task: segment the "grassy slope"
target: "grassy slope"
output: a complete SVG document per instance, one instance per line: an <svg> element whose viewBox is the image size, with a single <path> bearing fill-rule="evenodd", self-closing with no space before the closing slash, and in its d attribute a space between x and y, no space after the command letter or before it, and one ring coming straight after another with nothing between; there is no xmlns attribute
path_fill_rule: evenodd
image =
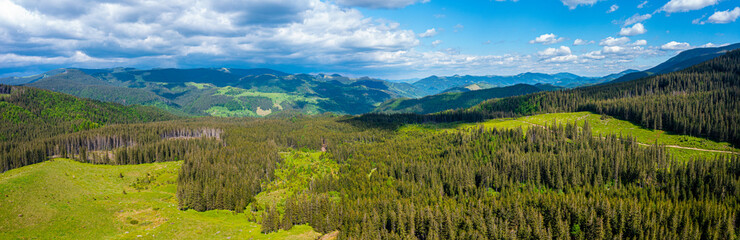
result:
<svg viewBox="0 0 740 240"><path fill-rule="evenodd" d="M637 142L647 144L675 145L683 147L725 151L740 152L740 149L733 148L729 143L723 142L716 142L711 140L685 135L680 135L674 134L660 130L647 129L629 122L617 119L611 117L607 117L602 120L600 115L589 112L575 112L573 113L561 113L543 114L512 119L496 119L487 121L482 123L464 124L439 124L407 125L400 129L402 131L414 131L441 130L453 128L459 128L474 127L478 125L482 125L486 127L505 128L516 128L520 127L524 129L533 126L549 126L556 122L560 124L567 122L577 122L579 126L583 126L584 122L589 120L594 136L612 134L633 136ZM713 157L716 153L684 149L668 148L677 157L686 159L699 156L708 157Z"/></svg>
<svg viewBox="0 0 740 240"><path fill-rule="evenodd" d="M396 113L396 112L425 114L439 112L447 110L463 108L469 108L486 100L496 98L501 98L526 94L543 91L533 85L520 84L498 88L492 88L466 92L444 93L416 99L401 98L387 101L378 106L374 111L379 112Z"/></svg>
<svg viewBox="0 0 740 240"><path fill-rule="evenodd" d="M177 173L181 162L175 162L122 166L112 166L84 164L64 159L58 159L16 169L0 174L0 239L28 238L55 239L100 239L105 238L124 239L141 237L161 239L247 239L314 239L319 235L306 225L296 226L289 231L281 231L267 235L260 234L260 224L248 221L246 214L235 214L229 211L214 211L202 212L178 210L175 193Z"/></svg>
<svg viewBox="0 0 740 240"><path fill-rule="evenodd" d="M323 152L305 151L282 152L281 155L284 160L278 167L275 172L275 179L268 183L262 184L263 192L259 193L255 198L262 207L269 204L275 204L282 214L286 198L291 195L299 193L308 188L308 186L312 179L317 179L327 175L335 175L339 169L338 165L330 160L322 157ZM339 197L338 193L333 192L329 193L338 201Z"/></svg>
<svg viewBox="0 0 740 240"><path fill-rule="evenodd" d="M269 98L272 102L276 110L282 110L281 104L286 101L291 103L304 102L311 104L317 104L319 100L328 100L323 98L313 97L307 97L300 95L285 93L280 93L260 92L251 90L247 90L236 87L225 87L217 88L217 95L229 96L234 98L234 101L242 102L238 97L262 97ZM205 111L205 112L212 116L230 117L234 116L238 117L251 116L253 117L262 116L254 111L251 111L247 109L234 110L230 110L222 106L214 106ZM320 110L314 106L315 110L307 110L307 114L318 114Z"/></svg>

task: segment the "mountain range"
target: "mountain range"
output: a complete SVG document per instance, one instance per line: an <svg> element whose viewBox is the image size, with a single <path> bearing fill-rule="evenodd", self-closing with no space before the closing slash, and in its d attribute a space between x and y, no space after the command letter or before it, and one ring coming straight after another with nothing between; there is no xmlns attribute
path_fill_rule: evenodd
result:
<svg viewBox="0 0 740 240"><path fill-rule="evenodd" d="M529 72L511 76L488 75L484 76L431 76L412 83L388 81L366 77L352 78L335 74L293 74L265 68L247 69L225 68L175 69L174 68L145 70L129 68L93 69L58 69L34 76L1 78L0 83L33 87L65 93L80 97L129 105L135 104L159 107L177 115L186 116L264 116L285 111L291 111L312 114L331 112L346 114L360 114L370 112L400 112L429 113L472 106L484 100L560 89L627 81L652 75L676 71L721 55L729 50L740 48L740 43L716 48L699 48L685 51L655 67L644 71L628 70L601 77L585 77L569 73L546 74Z"/></svg>
<svg viewBox="0 0 740 240"><path fill-rule="evenodd" d="M652 68L642 71L629 73L615 79L613 82L622 82L634 80L645 77L671 72L678 71L714 58L722 55L732 50L740 48L740 43L732 44L731 45L708 48L697 48L684 51L662 63Z"/></svg>

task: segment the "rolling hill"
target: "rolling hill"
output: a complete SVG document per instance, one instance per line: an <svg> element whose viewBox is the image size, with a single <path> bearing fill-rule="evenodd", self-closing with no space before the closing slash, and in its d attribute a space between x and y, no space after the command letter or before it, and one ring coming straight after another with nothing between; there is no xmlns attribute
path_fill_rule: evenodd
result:
<svg viewBox="0 0 740 240"><path fill-rule="evenodd" d="M561 87L568 87L568 88L595 84L611 80L624 74L624 72L610 75L603 77L584 77L569 73L548 74L528 72L512 76L499 76L493 75L483 76L457 75L445 77L436 76L432 76L425 78L413 83L413 86L426 95L432 95L448 91L451 89L469 86L475 84L482 88L501 87L509 86L517 84L527 84L531 85L540 84L549 84Z"/></svg>
<svg viewBox="0 0 740 240"><path fill-rule="evenodd" d="M740 43L712 48L697 48L684 51L662 63L652 68L643 71L630 73L615 79L611 82L622 82L629 81L658 74L660 74L677 71L684 69L708 60L715 58L724 54L729 51L740 48Z"/></svg>
<svg viewBox="0 0 740 240"><path fill-rule="evenodd" d="M740 107L737 103L740 90L740 50L734 50L716 58L679 71L643 78L637 80L585 87L559 91L542 92L521 96L489 100L470 108L436 116L412 117L416 119L429 119L451 121L479 121L483 119L502 117L523 116L545 113L587 111L608 115L635 123L646 128L662 130L720 141L729 142L735 146L740 146Z"/></svg>
<svg viewBox="0 0 740 240"><path fill-rule="evenodd" d="M6 93L0 94L0 128L0 142L7 141L18 142L65 133L75 132L99 127L108 124L135 123L175 119L179 117L156 108L137 105L129 106L80 98L66 94L28 87L1 85Z"/></svg>
<svg viewBox="0 0 740 240"><path fill-rule="evenodd" d="M367 78L352 79L336 75L322 77L305 74L291 74L269 69L228 69L224 68L180 69L162 69L142 70L127 68L115 68L113 69L68 69L56 71L54 75L30 79L26 85L98 100L126 104L139 104L159 107L178 115L247 116L265 116L276 112L291 111L312 114L331 112L354 114L369 112L379 104L389 99L401 97L419 97L416 89L408 83L397 83Z"/></svg>
<svg viewBox="0 0 740 240"><path fill-rule="evenodd" d="M403 98L390 100L383 103L374 110L375 112L392 113L414 113L423 114L439 112L454 109L471 107L478 104L483 101L495 98L501 98L538 92L557 89L555 86L542 84L535 85L521 84L505 87L484 89L464 92L453 92L434 95L416 99Z"/></svg>

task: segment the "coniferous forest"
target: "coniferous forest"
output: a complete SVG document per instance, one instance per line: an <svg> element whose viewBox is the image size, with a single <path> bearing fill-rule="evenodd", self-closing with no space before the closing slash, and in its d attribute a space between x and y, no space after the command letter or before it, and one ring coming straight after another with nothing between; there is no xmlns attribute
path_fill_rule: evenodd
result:
<svg viewBox="0 0 740 240"><path fill-rule="evenodd" d="M738 144L740 140L740 50L682 71L626 82L491 100L471 108L428 115L402 114L371 114L356 116L284 114L265 118L186 118L174 116L153 108L133 107L87 100L33 88L0 86L3 125L0 134L0 170L5 171L60 157L93 164L122 165L182 161L177 177L176 204L181 211L231 210L235 213L252 213L250 220L260 224L262 233L279 232L304 223L323 234L335 232L340 239L737 239L740 233L740 156L731 153L680 161L664 146L638 144L631 135L595 135L589 123L554 123L540 127L502 129L480 126L444 131L399 131L399 127L410 123L473 122L497 118L557 112L588 111L628 121L650 129L658 129ZM290 188L271 203L261 204L254 198L280 178L290 152L319 153L316 161L338 166L329 173L306 178L305 186Z"/></svg>

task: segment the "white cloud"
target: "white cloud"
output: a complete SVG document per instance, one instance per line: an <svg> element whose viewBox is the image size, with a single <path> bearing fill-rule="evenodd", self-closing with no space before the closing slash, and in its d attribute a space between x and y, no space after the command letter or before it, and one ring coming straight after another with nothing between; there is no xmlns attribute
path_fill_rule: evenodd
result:
<svg viewBox="0 0 740 240"><path fill-rule="evenodd" d="M587 53L581 56L589 59L593 59L598 60L606 58L603 54L602 56L602 52L600 50L598 51L594 51Z"/></svg>
<svg viewBox="0 0 740 240"><path fill-rule="evenodd" d="M336 0L337 4L348 7L358 7L380 9L389 9L402 8L419 2L424 3L430 2L429 0Z"/></svg>
<svg viewBox="0 0 740 240"><path fill-rule="evenodd" d="M699 48L706 48L723 47L729 45L728 43L722 44L716 45L718 44L714 44L710 42L709 43L696 47Z"/></svg>
<svg viewBox="0 0 740 240"><path fill-rule="evenodd" d="M544 34L537 37L533 40L529 41L530 44L553 44L561 42L565 40L563 37L558 38L557 35L553 34L554 33L550 33L548 34Z"/></svg>
<svg viewBox="0 0 740 240"><path fill-rule="evenodd" d="M556 56L571 55L572 53L570 48L566 46L561 46L558 48L548 48L537 53L541 56L549 57L552 56Z"/></svg>
<svg viewBox="0 0 740 240"><path fill-rule="evenodd" d="M577 46L593 44L596 43L592 40L593 41L588 41L580 39L576 39L573 44L573 45Z"/></svg>
<svg viewBox="0 0 740 240"><path fill-rule="evenodd" d="M579 58L575 55L574 55L570 54L572 55L567 55L554 57L544 60L545 62L554 63L558 63L571 62L576 60Z"/></svg>
<svg viewBox="0 0 740 240"><path fill-rule="evenodd" d="M615 4L611 6L606 12L606 13L610 13L614 12L619 9L619 6Z"/></svg>
<svg viewBox="0 0 740 240"><path fill-rule="evenodd" d="M649 1L645 1L643 2L638 5L637 6L638 9L642 9L648 2Z"/></svg>
<svg viewBox="0 0 740 240"><path fill-rule="evenodd" d="M653 16L650 14L646 14L642 15L636 14L626 20L625 21L623 25L624 26L633 25L633 24L642 22L651 18Z"/></svg>
<svg viewBox="0 0 740 240"><path fill-rule="evenodd" d="M637 23L630 27L622 28L619 34L623 36L632 36L646 33L647 31L642 23Z"/></svg>
<svg viewBox="0 0 740 240"><path fill-rule="evenodd" d="M710 6L717 4L719 0L671 0L663 6L660 10L664 11L668 13L679 12L686 12L701 9L705 7Z"/></svg>
<svg viewBox="0 0 740 240"><path fill-rule="evenodd" d="M691 48L690 44L685 42L680 42L672 41L665 44L660 47L661 50L683 50Z"/></svg>
<svg viewBox="0 0 740 240"><path fill-rule="evenodd" d="M367 61L355 53L390 52L409 49L420 44L414 31L399 29L399 23L365 17L359 10L345 8L317 0L243 0L229 7L221 6L223 2L190 0L174 1L157 1L133 0L117 3L80 2L87 7L74 15L52 15L63 10L47 9L42 12L33 6L24 7L8 0L0 0L0 46L24 45L16 49L29 49L34 52L14 52L15 56L4 62L0 62L0 67L37 64L29 57L43 51L52 60L59 56L70 56L76 52L85 53L95 59L135 58L157 56L166 56L176 64L181 61L235 61L251 63L298 64L353 63ZM151 67L159 67L157 63L141 63ZM49 61L44 64L53 64L61 61Z"/></svg>
<svg viewBox="0 0 740 240"><path fill-rule="evenodd" d="M538 52L538 54L543 62L554 63L572 62L578 59L577 56L573 55L571 49L566 46L561 46L558 48L548 48L542 51Z"/></svg>
<svg viewBox="0 0 740 240"><path fill-rule="evenodd" d="M647 45L647 41L645 40L637 40L631 45L638 46L643 46Z"/></svg>
<svg viewBox="0 0 740 240"><path fill-rule="evenodd" d="M419 37L423 38L427 38L436 36L438 33L436 29L434 28L432 28L427 30L423 33L419 34Z"/></svg>
<svg viewBox="0 0 740 240"><path fill-rule="evenodd" d="M11 69L4 72L22 72L26 69L45 69L63 67L84 67L88 68L121 67L153 68L158 67L206 67L299 66L303 69L316 69L397 78L415 74L438 74L454 72L474 74L514 74L526 71L551 72L555 70L599 74L613 70L616 60L631 60L650 53L648 49L635 49L628 42L617 46L624 48L619 54L609 53L574 54L568 47L559 47L532 54L479 55L461 53L452 49L438 49L443 41L434 41L424 46L438 46L421 52L421 37L430 35L427 30L421 33L402 28L400 24L392 21L367 17L359 10L338 5L334 1L312 0L233 0L228 2L211 0L107 0L103 1L81 0L64 0L45 2L26 0L0 0L0 69ZM566 40L551 33L538 37L532 43L555 44ZM620 42L620 38L602 42ZM581 40L590 45L594 41ZM440 33L441 29L434 28L434 32Z"/></svg>
<svg viewBox="0 0 740 240"><path fill-rule="evenodd" d="M630 40L629 38L625 37L616 38L610 37L608 37L600 41L599 45L602 46L610 46L623 45L629 42Z"/></svg>
<svg viewBox="0 0 740 240"><path fill-rule="evenodd" d="M622 52L625 48L621 46L604 46L602 50L604 54L605 53L618 53Z"/></svg>
<svg viewBox="0 0 740 240"><path fill-rule="evenodd" d="M436 40L434 41L430 44L434 47L435 47L442 43L442 41L440 40Z"/></svg>
<svg viewBox="0 0 740 240"><path fill-rule="evenodd" d="M599 1L600 0L561 0L561 1L564 5L570 7L568 8L572 10L574 9L580 5L592 5Z"/></svg>
<svg viewBox="0 0 740 240"><path fill-rule="evenodd" d="M718 11L713 14L708 18L708 22L712 23L723 24L732 22L736 21L737 18L740 17L740 7L736 7L732 10L720 11Z"/></svg>

